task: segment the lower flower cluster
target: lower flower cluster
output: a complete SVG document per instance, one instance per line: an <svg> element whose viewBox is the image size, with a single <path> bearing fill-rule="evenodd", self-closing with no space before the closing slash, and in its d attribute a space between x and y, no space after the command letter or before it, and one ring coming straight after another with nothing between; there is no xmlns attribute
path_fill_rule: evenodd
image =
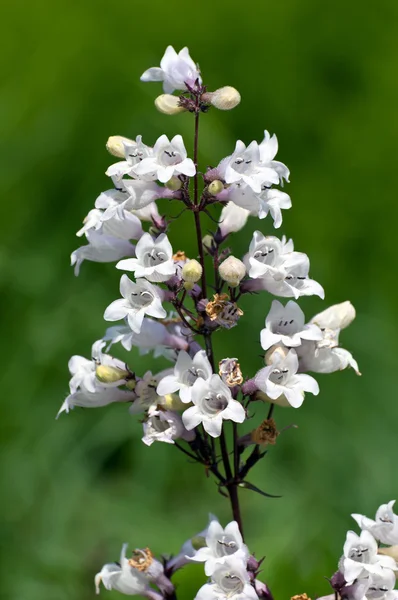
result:
<svg viewBox="0 0 398 600"><path fill-rule="evenodd" d="M209 579L198 591L195 600L231 600L256 600L260 599L272 600L272 596L267 586L256 578L260 563L250 553L242 538L237 522L233 521L223 528L215 516L211 516L208 527L198 534L184 543L178 555L169 559L163 558L162 562L155 559L149 549L135 549L130 559L126 558L126 543L122 549L120 563L107 563L95 577L95 583L97 594L100 590L100 582L108 591L113 589L128 595L143 595L154 600L173 598L174 588L170 577L179 569L190 563L204 563L204 570Z"/></svg>

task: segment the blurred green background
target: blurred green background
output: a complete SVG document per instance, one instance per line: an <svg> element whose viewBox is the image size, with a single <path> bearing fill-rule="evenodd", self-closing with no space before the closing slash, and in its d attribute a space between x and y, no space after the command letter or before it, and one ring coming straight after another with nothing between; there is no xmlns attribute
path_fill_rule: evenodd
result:
<svg viewBox="0 0 398 600"><path fill-rule="evenodd" d="M322 390L319 398L308 397L300 411L276 409L278 427L294 422L300 427L286 432L251 476L253 483L283 497L275 501L241 490L247 542L257 556L267 555L262 576L279 600L305 591L312 597L330 592L324 577L334 573L353 511L372 515L380 504L398 496L396 458L398 409L396 394L397 285L396 280L396 209L398 124L397 45L398 3L394 0L320 2L316 0L197 2L70 0L2 1L0 184L2 202L1 239L2 350L1 415L1 596L10 600L80 600L94 597L92 578L104 563L117 559L123 541L137 547L150 546L156 554L176 552L183 541L203 528L210 510L225 523L231 518L227 501L218 494L215 485L173 448L160 443L148 449L141 442L141 426L122 406L76 411L54 420L68 389L67 361L72 354L90 355L91 344L104 333L103 309L118 296L119 273L110 265L84 263L79 279L68 265L70 252L81 244L74 234L99 193L109 187L104 171L113 161L103 147L109 134L142 135L149 145L161 134L182 133L188 147L192 144L192 116L167 117L156 112L152 102L161 91L160 84L140 84L139 77L146 68L157 65L167 45L188 46L211 90L229 83L242 93L242 105L230 113L212 111L202 119L200 150L201 168L232 152L236 139L261 140L264 128L277 133L280 145L279 158L290 166L293 209L285 213L281 232L293 237L297 249L310 254L313 277L325 286L327 301L306 297L300 302L308 318L330 304L350 299L357 308L357 319L341 337L342 345L356 356L363 374L360 378L352 371L317 377ZM271 299L264 295L243 300L246 316L233 331L216 335L217 356L239 356L244 372L251 375L260 365L258 338ZM189 566L178 575L180 599L191 599L205 578L201 566ZM251 220L247 228L232 239L235 254L244 254L255 227L271 234L272 222ZM173 246L195 256L192 232L185 224L172 232ZM166 361L140 358L134 349L129 360L139 373L166 367ZM261 418L267 407L258 406L256 415ZM115 599L119 594L102 591L102 595Z"/></svg>

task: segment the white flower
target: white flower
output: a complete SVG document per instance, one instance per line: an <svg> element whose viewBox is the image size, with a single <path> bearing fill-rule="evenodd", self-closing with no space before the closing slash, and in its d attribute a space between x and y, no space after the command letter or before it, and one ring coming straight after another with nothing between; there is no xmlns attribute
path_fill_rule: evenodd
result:
<svg viewBox="0 0 398 600"><path fill-rule="evenodd" d="M255 382L258 388L277 404L284 406L290 405L296 408L300 407L304 400L304 392L309 392L315 395L319 394L319 386L315 379L309 375L297 374L298 368L298 358L295 350L290 350L285 358L278 353L273 353L272 358L272 364L260 370L255 377Z"/></svg>
<svg viewBox="0 0 398 600"><path fill-rule="evenodd" d="M98 387L102 387L96 377L96 369L98 365L104 365L125 370L125 363L108 355L101 352L107 342L99 340L92 345L91 360L87 359L81 356L75 355L69 360L68 367L72 377L69 383L71 395L75 393L79 387L84 387L86 391L93 393L97 391ZM119 381L117 385L122 384Z"/></svg>
<svg viewBox="0 0 398 600"><path fill-rule="evenodd" d="M167 182L175 175L183 174L190 177L195 175L196 170L193 161L187 157L187 153L181 135L175 135L170 142L166 135L163 135L158 138L153 149L153 155L143 160L134 168L134 172L139 176L151 173L156 173L156 178L163 183Z"/></svg>
<svg viewBox="0 0 398 600"><path fill-rule="evenodd" d="M116 590L127 595L149 595L152 590L150 586L149 581L146 575L130 565L126 555L127 544L123 544L120 559L120 563L115 563L105 564L99 573L95 577L95 583L96 593L100 594L100 583L102 583L107 590Z"/></svg>
<svg viewBox="0 0 398 600"><path fill-rule="evenodd" d="M243 406L237 401L232 398L231 391L218 375L214 374L206 381L201 378L197 379L192 389L191 398L194 405L186 410L182 416L185 427L189 430L191 430L201 423L206 431L213 437L218 437L221 433L223 419L228 419L236 422L241 423L245 420L245 412Z"/></svg>
<svg viewBox="0 0 398 600"><path fill-rule="evenodd" d="M260 160L262 165L277 172L281 184L284 178L288 182L290 173L288 168L282 163L278 161L273 160L277 153L278 149L278 142L275 134L271 137L268 131L264 130L264 138L259 146L260 156Z"/></svg>
<svg viewBox="0 0 398 600"><path fill-rule="evenodd" d="M225 563L218 566L212 575L211 582L201 587L196 596L195 600L258 600L257 594L254 588L250 583L249 576L244 562L234 557L230 557Z"/></svg>
<svg viewBox="0 0 398 600"><path fill-rule="evenodd" d="M155 375L154 376L150 370L144 374L143 378L137 381L135 389L136 399L129 409L130 414L138 414L142 412L147 412L152 406L163 405L164 401L164 398L158 395L156 391L158 383L162 378L170 373L172 369L167 369Z"/></svg>
<svg viewBox="0 0 398 600"><path fill-rule="evenodd" d="M311 319L311 323L315 324L320 327L322 334L322 339L315 342L306 341L298 350L300 362L300 371L311 371L321 373L330 373L352 367L359 376L360 374L358 364L351 354L347 350L338 347L339 339L340 329L348 326L355 317L355 310L351 303L347 301L328 308Z"/></svg>
<svg viewBox="0 0 398 600"><path fill-rule="evenodd" d="M219 227L222 237L225 237L231 233L236 232L242 229L245 225L249 216L251 212L237 205L233 202L228 202L227 206L224 206L221 212L219 223Z"/></svg>
<svg viewBox="0 0 398 600"><path fill-rule="evenodd" d="M377 553L378 547L376 541L369 531L362 531L359 537L354 531L348 531L344 548L344 556L341 562L341 566L344 577L348 585L352 584L358 577L363 576L367 573L375 575L383 576L384 569L389 569L396 570L398 567L393 557L381 555Z"/></svg>
<svg viewBox="0 0 398 600"><path fill-rule="evenodd" d="M314 294L324 298L324 291L321 285L308 277L310 265L307 254L299 252L294 252L292 239L287 242L284 237L281 241L273 236L264 237L259 231L255 231L249 248L249 252L245 259L248 264L248 272L250 277L259 279L259 286L277 296L296 298Z"/></svg>
<svg viewBox="0 0 398 600"><path fill-rule="evenodd" d="M303 312L297 303L293 301L289 301L285 307L277 300L273 300L271 309L266 318L265 323L265 328L261 332L261 345L264 350L268 350L272 346L276 344L281 343L288 347L295 347L301 345L303 339L310 340L319 340L323 337L320 328L314 324L305 325L305 317Z"/></svg>
<svg viewBox="0 0 398 600"><path fill-rule="evenodd" d="M378 540L382 543L388 545L394 545L398 544L398 516L394 514L393 509L395 503L395 499L385 504L381 505L378 509L375 516L375 521L363 515L357 514L351 514L362 530L367 530Z"/></svg>
<svg viewBox="0 0 398 600"><path fill-rule="evenodd" d="M190 57L188 48L185 47L177 54L172 46L168 46L160 63L160 68L154 67L147 70L143 73L140 79L145 82L154 82L163 81L163 89L165 93L170 94L175 90L180 90L187 91L187 83L190 88L194 86L197 79L201 83L200 75L194 62Z"/></svg>
<svg viewBox="0 0 398 600"><path fill-rule="evenodd" d="M133 239L139 239L143 234L142 226L140 220L134 215L120 207L119 210L114 212L113 216L99 209L92 209L88 214L84 220L84 226L77 232L76 236L81 236L90 230L99 231L106 235L115 237L126 240Z"/></svg>
<svg viewBox="0 0 398 600"><path fill-rule="evenodd" d="M398 591L394 590L396 579L394 572L389 569L383 569L382 574L373 574L368 577L368 586L363 600L396 600L398 596Z"/></svg>
<svg viewBox="0 0 398 600"><path fill-rule="evenodd" d="M148 411L148 418L143 424L144 434L142 441L149 446L156 441L169 443L173 444L175 439L182 438L188 441L192 441L196 435L192 432L188 432L183 425L181 417L178 413L167 410L160 410L155 406L151 406Z"/></svg>
<svg viewBox="0 0 398 600"><path fill-rule="evenodd" d="M76 276L79 274L81 264L86 260L102 263L113 262L117 261L124 257L134 256L135 252L135 247L129 241L105 234L91 229L85 234L89 244L81 247L74 251L71 255L71 265L75 267L74 272Z"/></svg>
<svg viewBox="0 0 398 600"><path fill-rule="evenodd" d="M226 183L230 184L232 183L243 182L250 186L254 192L259 193L262 191L262 184L270 185L279 183L279 176L276 170L271 167L262 165L260 161L260 152L259 145L254 141L247 146L240 140L238 140L233 154L222 161L218 168L224 177Z"/></svg>
<svg viewBox="0 0 398 600"><path fill-rule="evenodd" d="M67 413L76 406L90 408L102 407L115 402L130 402L136 399L136 395L134 392L122 390L116 387L112 387L97 385L94 392L90 392L82 385L77 391L69 395L63 403L57 415L57 418L63 411Z"/></svg>
<svg viewBox="0 0 398 600"><path fill-rule="evenodd" d="M145 233L138 242L135 251L136 258L132 258L118 262L116 268L134 272L136 278L145 278L153 282L167 281L175 272L175 266L173 260L173 250L166 234L161 234L154 240L149 233Z"/></svg>
<svg viewBox="0 0 398 600"><path fill-rule="evenodd" d="M249 211L251 215L258 216L258 218L263 219L270 213L273 219L275 228L279 228L282 223L282 214L281 209L289 209L292 205L291 200L289 195L279 190L270 188L263 184L262 189L260 193L255 193L251 187L244 183L234 183L229 189L228 198L238 206Z"/></svg>
<svg viewBox="0 0 398 600"><path fill-rule="evenodd" d="M138 135L135 142L129 141L123 141L125 160L116 162L108 168L106 172L107 176L120 180L126 174L134 176L135 172L134 168L144 159L152 155L153 149L142 142L142 136Z"/></svg>
<svg viewBox="0 0 398 600"><path fill-rule="evenodd" d="M198 378L206 380L210 378L212 374L212 368L204 350L196 353L192 359L187 352L183 351L179 352L173 375L170 375L161 380L157 388L157 393L161 396L178 391L182 402L187 403L191 402L192 387Z"/></svg>
<svg viewBox="0 0 398 600"><path fill-rule="evenodd" d="M223 564L231 557L239 559L246 564L249 554L247 547L243 542L243 539L236 521L230 522L224 530L217 520L213 520L209 526L206 535L206 546L199 549L194 556L190 559L198 562L205 562L205 574L209 576L213 574L218 565Z"/></svg>
<svg viewBox="0 0 398 600"><path fill-rule="evenodd" d="M104 315L104 319L110 321L115 321L123 319L127 317L128 324L135 333L139 334L145 313L153 317L162 318L166 317L167 313L161 305L160 290L145 279L139 279L135 282L131 281L126 275L122 275L120 282L120 293L123 298L115 301L110 304L105 311Z"/></svg>
<svg viewBox="0 0 398 600"><path fill-rule="evenodd" d="M217 517L209 513L209 522L206 528L184 542L177 555L172 557L171 559L167 561L167 569L171 569L173 572L180 568L189 562L189 559L195 555L197 551L197 546L203 546L205 543L205 538L207 534L208 529L210 525L213 521L218 521Z"/></svg>

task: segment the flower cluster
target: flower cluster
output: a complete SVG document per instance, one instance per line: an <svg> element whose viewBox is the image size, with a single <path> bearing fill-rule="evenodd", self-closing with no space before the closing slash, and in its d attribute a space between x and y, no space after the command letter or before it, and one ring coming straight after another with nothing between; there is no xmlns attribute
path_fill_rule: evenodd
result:
<svg viewBox="0 0 398 600"><path fill-rule="evenodd" d="M75 406L97 407L116 402L128 403L130 414L138 416L143 428L142 441L148 446L156 442L172 444L214 475L221 493L230 497L235 520L224 529L214 518L204 535L205 543L198 549L185 545L182 556L162 564L147 550L136 550L131 559L126 559L124 546L120 562L106 565L96 577L96 584L128 594L142 594L154 599L174 597L170 577L177 566L188 560L204 562L209 581L198 593L198 600L234 597L238 600L269 597L268 588L256 580L258 565L244 544L238 494L239 486L266 495L247 480L248 472L265 454L259 447L275 443L279 434L272 414L275 404L297 408L303 403L306 391L317 396L320 386L309 373L331 373L351 366L359 374L357 363L348 351L339 347L339 333L355 319L355 308L347 301L330 307L308 321L296 301L302 296L316 295L324 299L324 288L309 276L310 262L306 254L295 250L292 240L255 231L245 254L238 259L225 244L232 233L244 228L249 216L268 221L275 228L282 226L282 210L291 208L291 199L281 188L289 179L289 169L276 158L279 141L265 130L263 141L246 144L239 140L234 151L216 166L200 173L198 165L199 117L213 107L227 111L240 103L240 94L229 85L209 93L186 47L178 53L169 45L159 67L149 69L140 77L144 81L162 81L164 92L154 103L162 113L173 115L183 111L193 113L195 120L194 152L191 159L181 136L161 136L150 146L138 134L134 139L111 135L105 147L119 160L107 168L111 189L100 193L77 235L86 237L88 243L74 251L71 258L77 276L83 261L112 262L123 272L120 281L120 296L104 309L104 321L114 323L93 346L91 360L76 356L69 361L70 391L59 412L67 412ZM211 337L216 331L235 327L245 316L239 304L241 296L264 291L272 297L289 299L285 304L274 298L259 337L265 358L251 377L242 372L237 356L215 360ZM158 212L157 200L170 200L192 214L196 245L185 252L169 240L175 220ZM125 349L167 358L173 364L167 370L137 374L133 364L126 364L108 354L110 347L119 342ZM270 402L267 418L248 432L241 432L238 426L246 421L251 402ZM215 230L203 238L200 213L217 210ZM358 576L357 570L345 566L344 576ZM228 449L228 434L232 439L232 453ZM248 455L248 446L255 446ZM177 89L181 95L171 95Z"/></svg>
<svg viewBox="0 0 398 600"><path fill-rule="evenodd" d="M370 519L362 515L356 514L352 515L362 530L359 535L353 531L348 530L342 556L339 562L339 568L330 581L334 590L340 597L349 600L396 600L398 596L398 590L394 590L396 579L398 552L398 516L393 513L394 500L387 504L381 505L376 513L375 520ZM336 596L332 593L330 600ZM323 599L329 599L329 595ZM384 544L389 546L380 546Z"/></svg>

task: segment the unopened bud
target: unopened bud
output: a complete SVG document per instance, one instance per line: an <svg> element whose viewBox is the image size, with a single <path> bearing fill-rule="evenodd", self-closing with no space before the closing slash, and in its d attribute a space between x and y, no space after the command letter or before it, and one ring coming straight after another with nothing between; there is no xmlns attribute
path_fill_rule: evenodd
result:
<svg viewBox="0 0 398 600"><path fill-rule="evenodd" d="M219 274L222 279L227 282L230 287L234 287L238 286L240 282L246 274L246 268L243 262L233 256L230 256L220 264L219 269Z"/></svg>
<svg viewBox="0 0 398 600"><path fill-rule="evenodd" d="M214 239L212 235L208 234L209 235L204 236L202 240L202 242L205 252L211 255L213 255L215 248Z"/></svg>
<svg viewBox="0 0 398 600"><path fill-rule="evenodd" d="M181 410L186 408L186 404L182 403L178 395L174 394L168 394L163 397L163 398L161 402L161 408L163 409L176 411L174 410Z"/></svg>
<svg viewBox="0 0 398 600"><path fill-rule="evenodd" d="M121 158L125 158L125 148L124 144L132 145L136 145L136 142L125 137L118 135L108 137L106 144L106 148L111 155Z"/></svg>
<svg viewBox="0 0 398 600"><path fill-rule="evenodd" d="M398 545L392 545L394 546L387 547L383 547L378 549L378 554L389 556L393 558L396 562L398 559Z"/></svg>
<svg viewBox="0 0 398 600"><path fill-rule="evenodd" d="M202 100L221 110L230 110L236 107L240 103L241 99L240 93L234 88L230 86L226 86L221 88L220 88L214 92L210 92L206 93L202 96Z"/></svg>
<svg viewBox="0 0 398 600"><path fill-rule="evenodd" d="M161 113L169 115L174 115L186 111L186 109L179 105L179 97L168 94L162 94L155 99L155 106Z"/></svg>
<svg viewBox="0 0 398 600"><path fill-rule="evenodd" d="M215 196L221 192L224 188L222 181L218 180L214 180L209 184L208 188L208 192L213 196Z"/></svg>
<svg viewBox="0 0 398 600"><path fill-rule="evenodd" d="M183 267L181 274L184 281L184 285L185 289L189 290L193 288L193 284L197 282L201 278L203 270L201 265L196 259L189 260Z"/></svg>
<svg viewBox="0 0 398 600"><path fill-rule="evenodd" d="M125 370L120 369L116 367L104 365L98 365L96 368L96 376L98 380L102 383L108 384L117 382L125 379L129 376L129 372Z"/></svg>
<svg viewBox="0 0 398 600"><path fill-rule="evenodd" d="M282 345L273 345L266 353L264 359L264 361L266 365L270 365L274 364L276 358L285 359L289 351L289 349Z"/></svg>
<svg viewBox="0 0 398 600"><path fill-rule="evenodd" d="M193 536L195 537L191 538L191 543L194 549L194 550L198 550L201 548L207 547L206 546L206 542L205 537L201 536Z"/></svg>
<svg viewBox="0 0 398 600"><path fill-rule="evenodd" d="M354 306L352 305L350 301L346 301L339 304L334 305L313 317L311 321L321 328L326 328L334 330L339 329L344 329L355 319L356 313Z"/></svg>
<svg viewBox="0 0 398 600"><path fill-rule="evenodd" d="M166 187L172 191L177 191L181 189L182 185L182 183L180 179L174 176L172 178L165 183L165 187Z"/></svg>

